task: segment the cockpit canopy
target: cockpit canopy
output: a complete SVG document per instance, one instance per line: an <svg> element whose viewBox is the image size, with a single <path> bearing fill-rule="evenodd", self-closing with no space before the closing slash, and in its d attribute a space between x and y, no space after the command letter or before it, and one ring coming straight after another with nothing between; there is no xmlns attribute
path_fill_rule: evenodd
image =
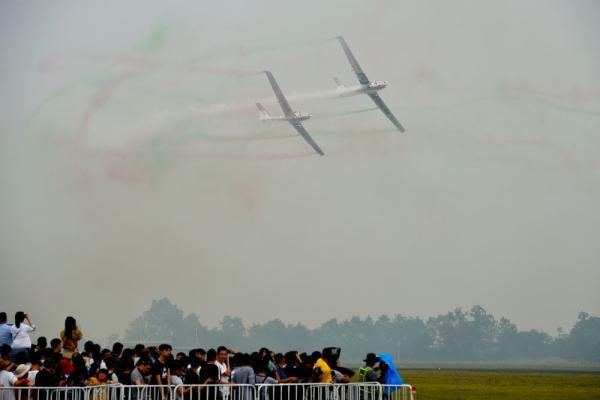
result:
<svg viewBox="0 0 600 400"><path fill-rule="evenodd" d="M295 117L302 120L308 119L312 116L311 115L305 112L299 111L295 111L294 113Z"/></svg>
<svg viewBox="0 0 600 400"><path fill-rule="evenodd" d="M384 81L376 80L371 82L370 81L369 87L376 88L383 88L387 86L388 82L389 81Z"/></svg>

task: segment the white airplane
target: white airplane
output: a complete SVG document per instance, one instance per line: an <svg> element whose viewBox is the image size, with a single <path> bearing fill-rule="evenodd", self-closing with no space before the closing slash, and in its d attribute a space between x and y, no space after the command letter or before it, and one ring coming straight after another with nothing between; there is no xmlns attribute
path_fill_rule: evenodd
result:
<svg viewBox="0 0 600 400"><path fill-rule="evenodd" d="M324 153L304 128L301 122L310 118L312 116L305 112L293 111L274 77L270 71L264 71L273 89L284 114L283 116L278 116L272 117L264 107L259 103L255 103L259 111L261 121L287 121L294 127L303 138L316 152L322 156Z"/></svg>
<svg viewBox="0 0 600 400"><path fill-rule="evenodd" d="M338 95L341 97L350 96L358 94L367 94L374 102L377 106L386 116L401 132L405 132L405 130L401 124L396 118L380 97L377 92L383 89L388 85L388 81L370 81L358 63L343 37L339 36L337 37L358 79L360 85L346 87L340 82L338 78L334 78L338 89Z"/></svg>
<svg viewBox="0 0 600 400"><path fill-rule="evenodd" d="M259 111L259 119L264 122L271 121L288 121L288 117L284 116L285 115L279 116L272 116L268 111L262 104L257 102L256 105ZM305 112L297 111L293 113L299 121L303 121L311 118L313 116Z"/></svg>

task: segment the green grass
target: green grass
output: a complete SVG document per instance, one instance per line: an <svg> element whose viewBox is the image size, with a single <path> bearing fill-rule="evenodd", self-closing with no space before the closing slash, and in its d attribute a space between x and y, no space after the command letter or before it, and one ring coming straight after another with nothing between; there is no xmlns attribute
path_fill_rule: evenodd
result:
<svg viewBox="0 0 600 400"><path fill-rule="evenodd" d="M546 400L561 399L600 399L600 374L596 373L555 372L501 371L435 370L400 370L405 382L416 387L417 391L415 400L439 400L510 399L542 399Z"/></svg>

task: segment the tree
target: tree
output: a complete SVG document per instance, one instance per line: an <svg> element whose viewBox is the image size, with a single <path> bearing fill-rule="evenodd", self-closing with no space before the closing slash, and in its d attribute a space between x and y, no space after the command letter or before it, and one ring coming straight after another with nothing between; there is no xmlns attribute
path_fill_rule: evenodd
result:
<svg viewBox="0 0 600 400"><path fill-rule="evenodd" d="M220 324L221 328L219 335L220 345L224 345L230 347L243 348L245 342L246 330L244 326L243 321L238 317L224 316Z"/></svg>
<svg viewBox="0 0 600 400"><path fill-rule="evenodd" d="M600 318L581 312L569 334L560 333L556 338L538 330L520 331L515 324L505 318L497 320L482 307L477 305L466 311L458 308L445 314L426 319L397 315L392 319L383 314L375 320L369 316L363 319L357 316L344 320L331 319L312 330L301 324L286 325L279 319L274 319L263 324L254 324L247 330L241 318L225 316L218 327L209 330L200 323L197 314L186 315L167 298L153 301L149 309L130 323L124 338L129 342L169 342L180 348L230 346L249 353L263 346L278 351L296 350L310 352L329 346L342 347L342 360L347 363L354 363L363 359L368 352L386 352L403 361L487 361L498 360L529 361L552 357L591 362L600 362Z"/></svg>
<svg viewBox="0 0 600 400"><path fill-rule="evenodd" d="M579 312L577 321L571 330L569 335L565 338L564 353L565 358L579 360L584 360L590 362L600 362L600 318L591 316L585 312Z"/></svg>
<svg viewBox="0 0 600 400"><path fill-rule="evenodd" d="M125 337L127 341L134 342L153 341L173 342L175 334L182 329L183 313L178 307L171 303L167 297L162 299L153 301L149 310L145 311L142 316L132 322L126 332Z"/></svg>

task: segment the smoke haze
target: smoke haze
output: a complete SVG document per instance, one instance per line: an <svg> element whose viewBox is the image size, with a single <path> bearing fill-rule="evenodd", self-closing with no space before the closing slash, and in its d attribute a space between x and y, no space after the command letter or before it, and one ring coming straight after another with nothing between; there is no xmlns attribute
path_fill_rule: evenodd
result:
<svg viewBox="0 0 600 400"><path fill-rule="evenodd" d="M30 313L41 334L56 336L66 315L75 315L87 337L98 339L120 332L155 299L167 296L186 312L197 312L203 325L216 325L224 315L240 316L249 322L278 318L313 326L329 318L400 313L427 316L478 303L497 316L505 315L522 328L555 329L572 325L579 310L600 314L600 212L600 46L599 3L595 1L403 1L268 1L150 2L4 1L0 6L0 219L0 248L2 271L1 309L11 314L21 309ZM343 35L370 79L390 80L381 96L408 131L400 135L365 95L331 100L334 76L349 86L357 82L335 36ZM262 70L272 70L293 108L314 114L304 125L326 154L321 158L285 123L260 123L254 101L264 101L271 114L282 114Z"/></svg>

